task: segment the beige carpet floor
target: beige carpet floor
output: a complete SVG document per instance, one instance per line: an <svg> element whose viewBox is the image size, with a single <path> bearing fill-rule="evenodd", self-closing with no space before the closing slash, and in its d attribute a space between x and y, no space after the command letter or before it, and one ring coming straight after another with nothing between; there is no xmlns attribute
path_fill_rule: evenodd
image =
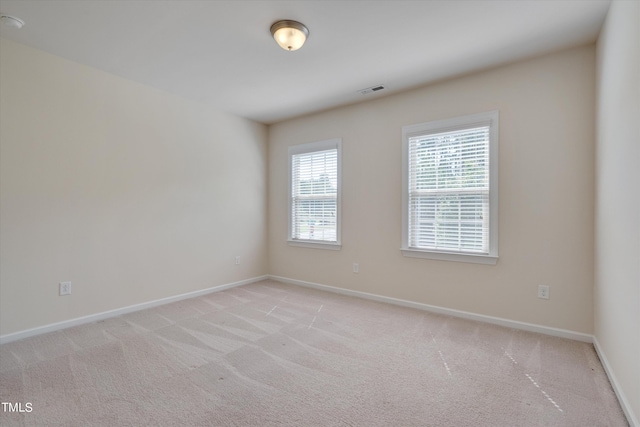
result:
<svg viewBox="0 0 640 427"><path fill-rule="evenodd" d="M623 414L592 345L274 282L265 281L2 345L0 349L0 401L31 405L32 412L0 412L1 426L490 426L627 426Z"/></svg>

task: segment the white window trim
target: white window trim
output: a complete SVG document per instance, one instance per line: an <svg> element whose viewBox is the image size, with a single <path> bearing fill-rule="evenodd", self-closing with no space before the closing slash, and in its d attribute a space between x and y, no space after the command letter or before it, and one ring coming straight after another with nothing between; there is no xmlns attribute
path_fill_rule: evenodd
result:
<svg viewBox="0 0 640 427"><path fill-rule="evenodd" d="M402 242L401 253L407 257L496 265L498 257L498 157L499 113L497 110L489 112L476 114L406 126L402 128L402 212ZM469 254L456 252L423 250L408 247L409 207L409 163L408 159L409 153L409 138L433 131L442 132L464 128L486 123L490 125L489 159L490 164L489 175L489 205L490 209L489 234L489 254Z"/></svg>
<svg viewBox="0 0 640 427"><path fill-rule="evenodd" d="M335 138L331 139L313 142L288 147L288 207L287 214L288 220L287 241L290 246L319 249L337 250L341 250L341 230L342 226L341 211L342 171L342 142L341 138ZM292 239L292 217L291 213L292 205L292 156L294 155L326 150L337 148L337 183L336 206L336 242L328 242L296 239Z"/></svg>

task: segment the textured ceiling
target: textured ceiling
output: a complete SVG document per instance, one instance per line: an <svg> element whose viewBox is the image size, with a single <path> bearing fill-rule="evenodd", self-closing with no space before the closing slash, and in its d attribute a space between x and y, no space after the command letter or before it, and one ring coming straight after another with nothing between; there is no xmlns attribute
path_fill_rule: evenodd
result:
<svg viewBox="0 0 640 427"><path fill-rule="evenodd" d="M595 41L610 4L610 0L410 1L241 1L186 1L0 0L0 13L19 17L27 23L22 30L1 28L1 36L95 68L213 106L218 109L265 123L271 123L308 113L382 96L450 77L533 56ZM285 52L271 39L269 25L280 19L298 20L309 27L310 37L303 48L295 52ZM380 84L386 85L386 90L362 96L357 90Z"/></svg>

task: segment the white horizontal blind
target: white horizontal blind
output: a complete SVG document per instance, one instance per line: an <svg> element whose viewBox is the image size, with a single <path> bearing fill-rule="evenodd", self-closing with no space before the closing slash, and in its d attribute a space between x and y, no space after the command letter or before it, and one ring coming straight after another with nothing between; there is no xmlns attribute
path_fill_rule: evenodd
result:
<svg viewBox="0 0 640 427"><path fill-rule="evenodd" d="M338 177L338 148L329 149L298 154L293 154L291 158L291 234L290 239L295 240L315 241L337 243L337 199Z"/></svg>
<svg viewBox="0 0 640 427"><path fill-rule="evenodd" d="M409 192L408 243L409 248L465 253L489 254L489 189L489 156L490 126L487 124L458 130L413 136L408 139Z"/></svg>

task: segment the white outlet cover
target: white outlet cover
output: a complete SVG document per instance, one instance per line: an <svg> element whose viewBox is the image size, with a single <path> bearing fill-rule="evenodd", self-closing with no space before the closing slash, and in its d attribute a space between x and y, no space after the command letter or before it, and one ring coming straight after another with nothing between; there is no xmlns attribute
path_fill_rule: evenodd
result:
<svg viewBox="0 0 640 427"><path fill-rule="evenodd" d="M59 294L60 296L69 295L71 294L71 287L72 285L70 281L66 281L68 282L60 282L59 285Z"/></svg>
<svg viewBox="0 0 640 427"><path fill-rule="evenodd" d="M538 288L538 298L545 299L549 299L550 293L550 287L547 285L539 285Z"/></svg>

